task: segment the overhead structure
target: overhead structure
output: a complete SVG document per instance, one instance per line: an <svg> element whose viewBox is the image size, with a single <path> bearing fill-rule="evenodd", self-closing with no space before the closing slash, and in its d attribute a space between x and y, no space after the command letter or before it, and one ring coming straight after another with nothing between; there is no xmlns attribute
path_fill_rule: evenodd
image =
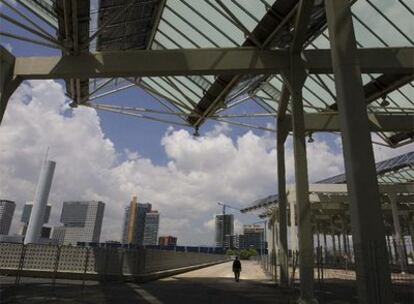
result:
<svg viewBox="0 0 414 304"><path fill-rule="evenodd" d="M334 0L262 0L252 1L230 0L15 0L2 0L0 38L7 43L18 41L37 46L28 57L14 57L4 46L0 47L0 123L10 97L22 81L29 79L64 79L72 107L85 106L129 116L195 129L195 135L207 120L277 133L280 240L282 244L282 261L287 259L286 207L284 144L288 134L293 134L299 227L299 239L301 267L301 302L314 304L312 242L309 215L307 161L305 136L312 136L312 132L337 132L342 135L350 200L353 234L363 248L358 258L357 276L361 287L359 300L365 303L386 303L391 301L389 294L389 270L380 268L381 276L376 277L368 268L379 265L386 252L379 253L377 262L367 259L365 244L375 240L383 250L386 243L382 242L383 226L380 218L379 195L376 183L370 132L376 132L375 143L395 148L414 141L414 35L410 21L414 15L414 6L410 1ZM121 91L134 89L143 90L154 98L154 106L150 108L120 100L106 98ZM281 274L283 284L287 283L287 263L282 262L284 268ZM372 225L365 228L363 219L371 211ZM276 119L276 128L268 126ZM39 48L47 49L47 56Z"/></svg>
<svg viewBox="0 0 414 304"><path fill-rule="evenodd" d="M380 198L379 203L386 226L385 236L393 236L395 249L389 249L390 263L397 259L402 272L408 272L407 255L410 251L406 247L403 237L409 237L414 245L414 152L410 152L376 163L377 177L379 186ZM345 253L349 254L356 249L351 246L348 237L351 233L350 212L350 200L346 183L346 178L343 173L326 179L321 180L309 185L309 199L311 203L312 227L314 234L319 234L330 235L334 243L334 237L343 237L343 241ZM277 220L280 209L280 200L278 195L271 195L254 201L251 205L241 209L241 213L259 212L259 217L272 219L272 225L280 225ZM289 226L291 227L293 238L291 248L295 248L296 222L292 224L297 217L294 206L295 196L295 189L290 186L287 191L288 209L290 216Z"/></svg>
<svg viewBox="0 0 414 304"><path fill-rule="evenodd" d="M112 62L119 63L122 52L142 50L193 50L233 48L252 48L256 50L287 50L292 45L299 2L295 0L261 0L254 4L243 1L134 0L118 1L18 0L19 4L27 10L20 15L27 16L34 13L39 19L37 24L44 23L42 30L32 29L25 37L2 29L0 36L4 39L19 39L60 50L62 56L114 52ZM53 75L53 68L64 67L63 61L53 62L53 66L45 71L41 78L65 78L68 96L73 100L71 106L83 105L134 117L153 120L195 128L199 128L205 120L210 120L247 127L273 131L265 125L277 113L279 99L284 81L279 71L289 68L289 58L281 53L279 57L285 64L277 69L269 62L263 62L263 66L271 65L262 72L255 72L252 67L242 70L237 67L243 62L237 59L226 73L205 69L202 75L195 73L192 66L181 65L186 69L175 74L168 70L168 59L148 58L155 74L147 70L140 73L134 65L136 76L122 73L123 65L109 75L98 71L90 77L85 73L86 65L80 64L80 73L75 75L73 61L65 64L73 70L64 75ZM402 15L401 20L393 20L390 10L384 10L382 3L351 1L359 51L365 52L365 48L381 48L366 53L367 71L372 69L375 61L378 66L373 73L364 74L364 91L368 111L373 119L372 130L378 133L382 144L396 146L412 141L414 135L410 123L414 112L413 55L414 39L409 31L409 22L401 22L414 16L409 3L398 1L392 7ZM307 28L303 34L304 48L309 51L306 61L311 64L303 93L306 124L306 132L338 132L337 106L329 52L325 52L329 42L324 1L315 1ZM138 86L154 97L156 104L153 109L124 105L119 101L109 104L98 102L103 97ZM1 0L5 4L1 18L6 22L14 26L24 25L24 21L13 9L17 10L9 0ZM27 61L22 61L23 68L14 77L26 79L35 78ZM248 101L255 104L251 113L238 111ZM158 66L166 66L166 72L156 71ZM37 68L46 63L37 59ZM289 117L291 110L289 105L286 111ZM205 60L212 58L205 52ZM248 54L250 60L257 53ZM130 64L135 60L126 60L126 65ZM214 67L213 63L208 62L210 69ZM368 10L371 18L365 17Z"/></svg>

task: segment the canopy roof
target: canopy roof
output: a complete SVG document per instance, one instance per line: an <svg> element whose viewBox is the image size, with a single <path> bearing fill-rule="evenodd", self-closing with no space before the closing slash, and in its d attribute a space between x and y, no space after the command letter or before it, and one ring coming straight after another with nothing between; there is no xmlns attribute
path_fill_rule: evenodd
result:
<svg viewBox="0 0 414 304"><path fill-rule="evenodd" d="M381 185L414 183L414 152L410 152L376 163L378 183ZM278 195L271 195L264 198L259 199L255 201L249 206L241 210L241 212L248 212L268 207L278 203ZM341 174L316 182L316 184L346 184L346 179L345 174Z"/></svg>
<svg viewBox="0 0 414 304"><path fill-rule="evenodd" d="M17 0L49 25L49 33L56 29L56 38L63 48L62 54L71 54L113 51L250 47L260 49L288 49L293 40L295 18L298 5L298 0L261 0L253 1L231 0L88 0L76 1L54 0ZM280 74L251 75L247 73L240 75L214 75L95 79L66 79L67 94L74 100L73 106L82 105L119 113L197 128L207 119L275 131L265 125L264 117L271 118L276 116L281 91L284 81ZM387 47L414 47L414 29L411 21L414 16L414 6L410 1L367 0L363 1L351 1L358 48ZM364 74L363 79L368 113L394 115L414 115L414 74L388 74ZM305 111L309 113L331 113L337 110L333 74L310 74L307 78L303 92ZM324 1L315 1L310 23L305 33L306 41L305 45L308 50L329 48L329 37L326 25ZM136 106L122 106L120 102L105 104L97 102L101 97L136 86L140 87L153 96L158 106L151 109L143 109L138 102ZM383 144L393 146L413 141L414 132L405 131L391 132L378 132ZM246 102L254 103L260 112L249 113L240 105Z"/></svg>

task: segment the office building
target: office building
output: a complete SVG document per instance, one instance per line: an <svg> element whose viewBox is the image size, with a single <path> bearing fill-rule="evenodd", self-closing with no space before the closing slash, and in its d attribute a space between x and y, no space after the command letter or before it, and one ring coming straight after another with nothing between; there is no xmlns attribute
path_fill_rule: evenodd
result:
<svg viewBox="0 0 414 304"><path fill-rule="evenodd" d="M24 241L25 244L32 243L37 243L41 237L41 232L46 211L46 208L50 190L51 188L53 177L56 163L45 158L43 162L33 202L33 206L31 212L30 218L28 223L27 232Z"/></svg>
<svg viewBox="0 0 414 304"><path fill-rule="evenodd" d="M8 235L12 221L15 209L16 204L12 201L6 200L0 200L0 235Z"/></svg>
<svg viewBox="0 0 414 304"><path fill-rule="evenodd" d="M24 206L23 211L21 217L21 222L27 224L29 223L30 215L31 217L31 212L33 207L33 203L31 202L27 202ZM43 224L48 223L48 222L50 218L51 209L51 205L50 204L46 205L46 207L43 222Z"/></svg>
<svg viewBox="0 0 414 304"><path fill-rule="evenodd" d="M224 215L216 215L215 218L215 242L217 247L225 247L225 236L228 235L234 235L234 218L233 214L226 214Z"/></svg>
<svg viewBox="0 0 414 304"><path fill-rule="evenodd" d="M158 245L163 246L176 246L177 244L177 237L171 236L160 236L158 241Z"/></svg>
<svg viewBox="0 0 414 304"><path fill-rule="evenodd" d="M232 235L226 234L228 235L225 235L224 243L224 247L227 248L236 249L234 248L239 248L239 236L237 235Z"/></svg>
<svg viewBox="0 0 414 304"><path fill-rule="evenodd" d="M143 245L144 236L145 222L146 214L151 211L152 205L148 203L144 204L138 202L135 195L127 208L125 210L124 220L122 240L122 243L126 244L130 244Z"/></svg>
<svg viewBox="0 0 414 304"><path fill-rule="evenodd" d="M33 206L33 202L29 202L24 205L23 211L21 216L21 220L22 226L21 226L19 234L23 236L25 236L27 231L27 229ZM51 205L46 205L45 213L44 215L43 224L49 223L48 222L50 217L51 209ZM41 235L43 230L44 226L42 226Z"/></svg>
<svg viewBox="0 0 414 304"><path fill-rule="evenodd" d="M64 202L63 205L60 222L64 224L64 244L70 244L75 245L79 242L99 242L101 231L105 205L103 202L97 201L75 201L71 202Z"/></svg>
<svg viewBox="0 0 414 304"><path fill-rule="evenodd" d="M244 225L243 228L243 235L239 235L239 248L242 249L246 249L253 248L260 251L267 248L267 244L264 237L264 228L259 225Z"/></svg>
<svg viewBox="0 0 414 304"><path fill-rule="evenodd" d="M145 219L144 234L143 245L156 245L157 243L158 236L159 222L159 212L154 210L146 213Z"/></svg>
<svg viewBox="0 0 414 304"><path fill-rule="evenodd" d="M19 235L0 235L0 243L15 243L22 244L23 242L23 236Z"/></svg>
<svg viewBox="0 0 414 304"><path fill-rule="evenodd" d="M66 228L65 226L56 226L54 227L53 227L51 239L56 241L58 245L63 245L65 236Z"/></svg>

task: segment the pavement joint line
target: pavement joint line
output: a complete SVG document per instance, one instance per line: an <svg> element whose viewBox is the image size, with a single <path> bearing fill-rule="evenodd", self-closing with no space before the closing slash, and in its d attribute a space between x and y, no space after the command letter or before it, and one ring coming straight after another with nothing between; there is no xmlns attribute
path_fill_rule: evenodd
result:
<svg viewBox="0 0 414 304"><path fill-rule="evenodd" d="M162 302L154 296L147 291L135 284L131 283L127 283L128 286L130 287L140 296L146 301L151 304L163 304L163 302Z"/></svg>

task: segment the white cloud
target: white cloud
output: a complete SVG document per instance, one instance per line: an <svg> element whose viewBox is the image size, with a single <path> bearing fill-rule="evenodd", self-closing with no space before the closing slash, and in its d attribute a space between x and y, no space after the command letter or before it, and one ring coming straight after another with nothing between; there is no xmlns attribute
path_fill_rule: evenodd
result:
<svg viewBox="0 0 414 304"><path fill-rule="evenodd" d="M235 207L242 207L256 199L276 192L276 155L274 134L266 133L261 136L249 131L233 140L230 136L229 130L221 125L216 126L215 130L196 139L188 131L169 129L160 141L169 161L165 166L156 165L149 159L142 157L138 151L123 150L126 160L120 161L119 156L122 151L117 151L111 140L105 137L100 125L100 119L95 110L87 108L79 108L72 112L69 108L61 85L53 81L32 81L21 86L10 101L0 131L0 197L18 201L13 230L17 232L17 223L24 202L33 199L41 160L47 147L50 146L50 158L57 163L50 199L53 205L51 223L58 224L62 201L80 199L85 200L96 199L106 202L106 207L102 239L120 239L124 209L133 194L137 194L139 201L151 203L161 214L159 235L170 234L178 236L179 244L211 244L214 237L212 215L218 212L217 201L224 201ZM314 143L308 145L309 173L312 180L340 173L343 167L341 154L332 150L326 142L316 139ZM286 152L288 181L293 181L293 154L291 141L287 142ZM237 227L241 226L241 222L236 221Z"/></svg>

